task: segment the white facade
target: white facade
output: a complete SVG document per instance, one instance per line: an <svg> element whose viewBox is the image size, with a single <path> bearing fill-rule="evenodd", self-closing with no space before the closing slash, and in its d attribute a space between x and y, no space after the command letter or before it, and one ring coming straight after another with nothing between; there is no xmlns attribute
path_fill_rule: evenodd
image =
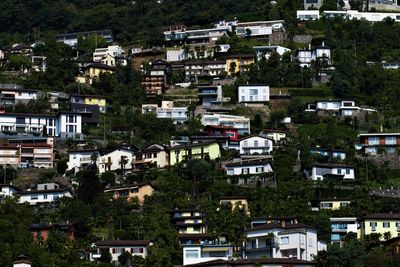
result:
<svg viewBox="0 0 400 267"><path fill-rule="evenodd" d="M256 37L267 36L271 35L274 31L278 31L278 30L282 31L284 30L284 26L283 25L284 21L280 20L276 20L278 21L263 21L247 22L237 23L236 28L236 35L240 36L241 37Z"/></svg>
<svg viewBox="0 0 400 267"><path fill-rule="evenodd" d="M125 51L119 46L115 45L116 46L109 46L106 48L97 48L93 54L93 61L95 62L99 62L105 57L108 55L109 55L115 58L116 57L122 57L125 55Z"/></svg>
<svg viewBox="0 0 400 267"><path fill-rule="evenodd" d="M349 10L345 11L324 11L323 14L326 18L341 17L347 18L348 20L357 19L359 20L364 19L371 22L377 22L382 21L388 17L392 19L396 22L400 22L400 14L398 13L388 13L366 12L359 12L355 10Z"/></svg>
<svg viewBox="0 0 400 267"><path fill-rule="evenodd" d="M175 124L179 123L183 123L188 120L188 107L174 107L174 105L173 101L162 101L161 106L162 107L159 107L155 104L143 104L142 107L142 114L151 113L155 113L155 114L157 118L166 119L171 119Z"/></svg>
<svg viewBox="0 0 400 267"><path fill-rule="evenodd" d="M69 160L67 164L67 170L71 170L74 169L75 171L79 171L79 169L92 163L92 159L91 158L94 153L98 154L100 153L96 150L79 150L75 151L69 151Z"/></svg>
<svg viewBox="0 0 400 267"><path fill-rule="evenodd" d="M200 244L196 245L183 245L183 266L187 265L196 264L219 259L223 260L227 260L233 256L233 247L228 245L207 245Z"/></svg>
<svg viewBox="0 0 400 267"><path fill-rule="evenodd" d="M179 48L175 49L168 49L166 53L166 60L169 62L179 62L188 59L188 56L183 49Z"/></svg>
<svg viewBox="0 0 400 267"><path fill-rule="evenodd" d="M305 67L310 67L312 61L321 60L326 60L328 65L331 64L331 50L328 46L327 48L323 42L321 46L315 47L311 49L301 49L297 51L297 53L296 57L299 61L300 62L300 66Z"/></svg>
<svg viewBox="0 0 400 267"><path fill-rule="evenodd" d="M249 134L250 134L250 119L243 116L226 115L222 114L204 114L202 117L201 121L203 126L212 125L216 125L232 127L238 130L238 133L242 135Z"/></svg>
<svg viewBox="0 0 400 267"><path fill-rule="evenodd" d="M151 243L146 241L136 240L115 240L113 241L100 241L96 242L97 251L93 253L90 253L90 261L98 260L101 256L101 250L107 250L111 255L111 262L115 263L119 262L118 258L125 250L132 254L132 256L138 256L144 258L148 257L147 256L149 243L151 246Z"/></svg>
<svg viewBox="0 0 400 267"><path fill-rule="evenodd" d="M0 197L12 197L16 195L19 191L16 187L9 185L0 185Z"/></svg>
<svg viewBox="0 0 400 267"><path fill-rule="evenodd" d="M341 243L343 239L347 234L352 233L357 234L358 232L358 227L357 218L355 217L332 217L330 218L331 224L331 243L337 243L341 244Z"/></svg>
<svg viewBox="0 0 400 267"><path fill-rule="evenodd" d="M313 166L312 171L311 179L314 180L324 180L324 175L343 175L343 179L348 180L354 180L355 178L355 171L353 167L344 165L337 165L337 166L329 164L320 164L322 165L317 165Z"/></svg>
<svg viewBox="0 0 400 267"><path fill-rule="evenodd" d="M0 115L0 131L8 131L20 133L25 133L29 132L38 133L42 133L44 127L46 127L48 136L59 137L74 137L78 134L82 133L81 124L82 126L81 114L73 113L61 113L57 116L53 115L29 114L4 113Z"/></svg>
<svg viewBox="0 0 400 267"><path fill-rule="evenodd" d="M276 53L280 55L281 57L284 53L292 51L291 50L291 49L284 47L274 45L276 46L254 46L253 48L256 54L258 62L264 58L267 60L270 58L273 53Z"/></svg>
<svg viewBox="0 0 400 267"><path fill-rule="evenodd" d="M20 196L19 203L22 203L21 204L26 202L30 204L30 205L34 205L46 203L51 203L56 201L63 197L67 197L71 198L72 196L71 192L67 189L55 189L53 190L42 190L28 191L20 192Z"/></svg>
<svg viewBox="0 0 400 267"><path fill-rule="evenodd" d="M227 163L224 167L225 171L228 176L243 175L253 175L265 173L269 173L273 171L271 166L269 162L263 161L243 161L241 162L236 162L228 164Z"/></svg>
<svg viewBox="0 0 400 267"><path fill-rule="evenodd" d="M270 90L269 86L263 85L247 85L243 86L239 86L238 89L238 102L242 104L251 103L262 103L269 102L270 98Z"/></svg>
<svg viewBox="0 0 400 267"><path fill-rule="evenodd" d="M249 229L246 234L247 241L246 242L246 258L251 259L263 257L280 258L295 258L299 260L303 260L312 261L319 251L326 250L326 244L318 241L317 230L307 226L299 224L288 224L285 226L273 226L269 227L267 223L265 227L261 226Z"/></svg>
<svg viewBox="0 0 400 267"><path fill-rule="evenodd" d="M319 10L297 10L297 19L300 20L318 20L320 19L320 15Z"/></svg>
<svg viewBox="0 0 400 267"><path fill-rule="evenodd" d="M126 171L127 170L131 169L132 164L132 160L134 151L129 149L123 148L118 148L104 155L100 156L97 160L97 164L99 171L100 174L105 172L108 171L114 171L119 170L123 167ZM126 166L121 166L121 159L122 159L126 158L126 163L125 165Z"/></svg>
<svg viewBox="0 0 400 267"><path fill-rule="evenodd" d="M272 131L261 131L259 135L263 137L265 137L271 139L275 142L279 142L287 137L285 132L274 131L270 130Z"/></svg>
<svg viewBox="0 0 400 267"><path fill-rule="evenodd" d="M258 155L267 154L271 154L271 153L273 149L273 141L270 139L260 136L251 136L249 137L243 138L239 140L239 150L241 155L247 155L260 154Z"/></svg>
<svg viewBox="0 0 400 267"><path fill-rule="evenodd" d="M0 94L10 96L13 98L14 98L15 103L20 103L18 102L26 103L30 101L30 100L34 100L38 99L39 94L37 90L21 89L14 89L2 88L4 89L0 89Z"/></svg>

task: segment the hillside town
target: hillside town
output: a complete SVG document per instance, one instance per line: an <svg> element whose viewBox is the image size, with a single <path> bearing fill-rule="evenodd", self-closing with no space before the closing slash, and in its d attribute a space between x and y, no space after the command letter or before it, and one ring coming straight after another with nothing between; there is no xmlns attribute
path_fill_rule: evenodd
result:
<svg viewBox="0 0 400 267"><path fill-rule="evenodd" d="M294 3L286 0L255 1L254 6L244 7L247 1L217 1L209 7L210 15L192 0L178 8L178 1L95 1L86 4L57 0L61 6L50 17L31 24L18 19L11 26L7 13L0 13L0 100L0 266L29 267L46 266L118 266L301 267L400 266L400 23L400 4L394 1L356 1L306 0ZM51 5L38 0L37 6L22 7L38 16L53 12ZM138 25L125 24L126 14L132 14ZM18 1L6 0L0 7L8 8Z"/></svg>

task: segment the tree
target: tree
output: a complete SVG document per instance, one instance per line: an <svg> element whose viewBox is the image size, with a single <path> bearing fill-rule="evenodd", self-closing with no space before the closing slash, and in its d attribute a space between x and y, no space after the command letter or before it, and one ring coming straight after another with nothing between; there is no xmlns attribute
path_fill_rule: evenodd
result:
<svg viewBox="0 0 400 267"><path fill-rule="evenodd" d="M125 167L127 163L128 164L129 161L127 156L123 155L122 155L119 161L119 163L121 167L122 173L126 172L125 171Z"/></svg>
<svg viewBox="0 0 400 267"><path fill-rule="evenodd" d="M80 171L76 174L76 178L78 182L79 185L77 191L78 198L87 203L91 203L103 190L103 188L99 180L97 167L94 165L92 165Z"/></svg>
<svg viewBox="0 0 400 267"><path fill-rule="evenodd" d="M229 68L229 72L231 76L231 77L235 76L236 73L235 73L237 65L235 61L232 61L230 64Z"/></svg>
<svg viewBox="0 0 400 267"><path fill-rule="evenodd" d="M131 253L127 251L124 251L119 257L118 255L118 260L121 265L124 266L131 266L131 263L133 259L133 257Z"/></svg>

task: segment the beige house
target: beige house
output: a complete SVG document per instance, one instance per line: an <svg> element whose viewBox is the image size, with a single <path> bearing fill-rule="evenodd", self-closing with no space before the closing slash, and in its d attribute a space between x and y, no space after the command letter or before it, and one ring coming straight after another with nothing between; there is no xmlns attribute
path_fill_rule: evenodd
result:
<svg viewBox="0 0 400 267"><path fill-rule="evenodd" d="M76 82L83 83L92 84L94 80L99 78L100 74L105 73L112 73L115 71L115 67L100 63L95 62L90 64L83 68L82 74L76 78Z"/></svg>
<svg viewBox="0 0 400 267"><path fill-rule="evenodd" d="M114 187L110 188L104 190L105 193L109 193L112 194L113 198L117 199L118 198L124 198L129 202L133 201L136 197L141 205L142 204L143 204L146 197L146 196L150 196L153 194L154 190L153 186L149 183L142 183L138 184L135 184L123 186Z"/></svg>
<svg viewBox="0 0 400 267"><path fill-rule="evenodd" d="M226 196L224 197L220 197L219 202L220 205L230 205L232 210L232 211L236 208L243 210L247 213L246 214L250 216L250 212L249 208L248 201L247 197L241 196Z"/></svg>
<svg viewBox="0 0 400 267"><path fill-rule="evenodd" d="M162 168L168 165L169 165L169 157L168 153L162 145L154 144L152 145L151 145L146 148L134 153L133 155L132 162L132 168L133 170L146 168L153 166L158 168Z"/></svg>

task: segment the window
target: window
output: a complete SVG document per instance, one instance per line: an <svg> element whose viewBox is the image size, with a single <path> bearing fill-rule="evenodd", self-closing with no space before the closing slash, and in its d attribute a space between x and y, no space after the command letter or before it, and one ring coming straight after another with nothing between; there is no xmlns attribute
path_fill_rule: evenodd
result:
<svg viewBox="0 0 400 267"><path fill-rule="evenodd" d="M47 194L44 194L43 198L46 199L47 199Z"/></svg>
<svg viewBox="0 0 400 267"><path fill-rule="evenodd" d="M38 196L36 195L34 195L29 198L32 200L38 200Z"/></svg>
<svg viewBox="0 0 400 267"><path fill-rule="evenodd" d="M398 222L396 222L396 225L397 231L400 231L400 223Z"/></svg>
<svg viewBox="0 0 400 267"><path fill-rule="evenodd" d="M250 89L250 95L258 95L258 89Z"/></svg>
<svg viewBox="0 0 400 267"><path fill-rule="evenodd" d="M227 169L227 174L229 175L233 175L234 174L234 170L232 169Z"/></svg>
<svg viewBox="0 0 400 267"><path fill-rule="evenodd" d="M348 206L348 202L341 202L340 205L340 207L344 207Z"/></svg>
<svg viewBox="0 0 400 267"><path fill-rule="evenodd" d="M153 158L157 158L157 153L153 153Z"/></svg>
<svg viewBox="0 0 400 267"><path fill-rule="evenodd" d="M351 170L350 169L346 169L346 175L349 175Z"/></svg>
<svg viewBox="0 0 400 267"><path fill-rule="evenodd" d="M144 249L142 248L131 248L130 250L131 254L136 254L145 252L144 251Z"/></svg>
<svg viewBox="0 0 400 267"><path fill-rule="evenodd" d="M285 245L289 244L289 237L282 237L281 240L281 245Z"/></svg>
<svg viewBox="0 0 400 267"><path fill-rule="evenodd" d="M320 204L321 208L326 209L332 208L333 207L333 203L329 202L324 202Z"/></svg>
<svg viewBox="0 0 400 267"><path fill-rule="evenodd" d="M249 168L243 168L242 170L242 174L249 174Z"/></svg>
<svg viewBox="0 0 400 267"><path fill-rule="evenodd" d="M385 144L388 145L395 145L396 143L396 137L392 136L387 136L389 137L385 137Z"/></svg>
<svg viewBox="0 0 400 267"><path fill-rule="evenodd" d="M340 169L337 169L337 174L342 174L342 169L338 168Z"/></svg>
<svg viewBox="0 0 400 267"><path fill-rule="evenodd" d="M390 228L390 222L383 222L383 228Z"/></svg>
<svg viewBox="0 0 400 267"><path fill-rule="evenodd" d="M263 173L264 171L264 167L256 167L256 173Z"/></svg>
<svg viewBox="0 0 400 267"><path fill-rule="evenodd" d="M243 147L247 147L248 145L248 141L244 141L243 146Z"/></svg>
<svg viewBox="0 0 400 267"><path fill-rule="evenodd" d="M258 141L256 139L254 142L254 147L258 147Z"/></svg>
<svg viewBox="0 0 400 267"><path fill-rule="evenodd" d="M379 137L369 137L368 140L368 144L371 145L379 145Z"/></svg>
<svg viewBox="0 0 400 267"><path fill-rule="evenodd" d="M74 123L75 121L75 116L73 115L68 115L67 120L67 122Z"/></svg>
<svg viewBox="0 0 400 267"><path fill-rule="evenodd" d="M372 229L372 231L375 231L376 230L377 222L370 222L370 226Z"/></svg>
<svg viewBox="0 0 400 267"><path fill-rule="evenodd" d="M112 248L112 253L115 254L121 254L126 250L123 248Z"/></svg>
<svg viewBox="0 0 400 267"><path fill-rule="evenodd" d="M186 250L185 254L186 258L190 259L199 258L199 251L197 250Z"/></svg>
<svg viewBox="0 0 400 267"><path fill-rule="evenodd" d="M72 133L76 132L75 131L75 127L77 126L72 125L68 125L68 129L67 132Z"/></svg>

